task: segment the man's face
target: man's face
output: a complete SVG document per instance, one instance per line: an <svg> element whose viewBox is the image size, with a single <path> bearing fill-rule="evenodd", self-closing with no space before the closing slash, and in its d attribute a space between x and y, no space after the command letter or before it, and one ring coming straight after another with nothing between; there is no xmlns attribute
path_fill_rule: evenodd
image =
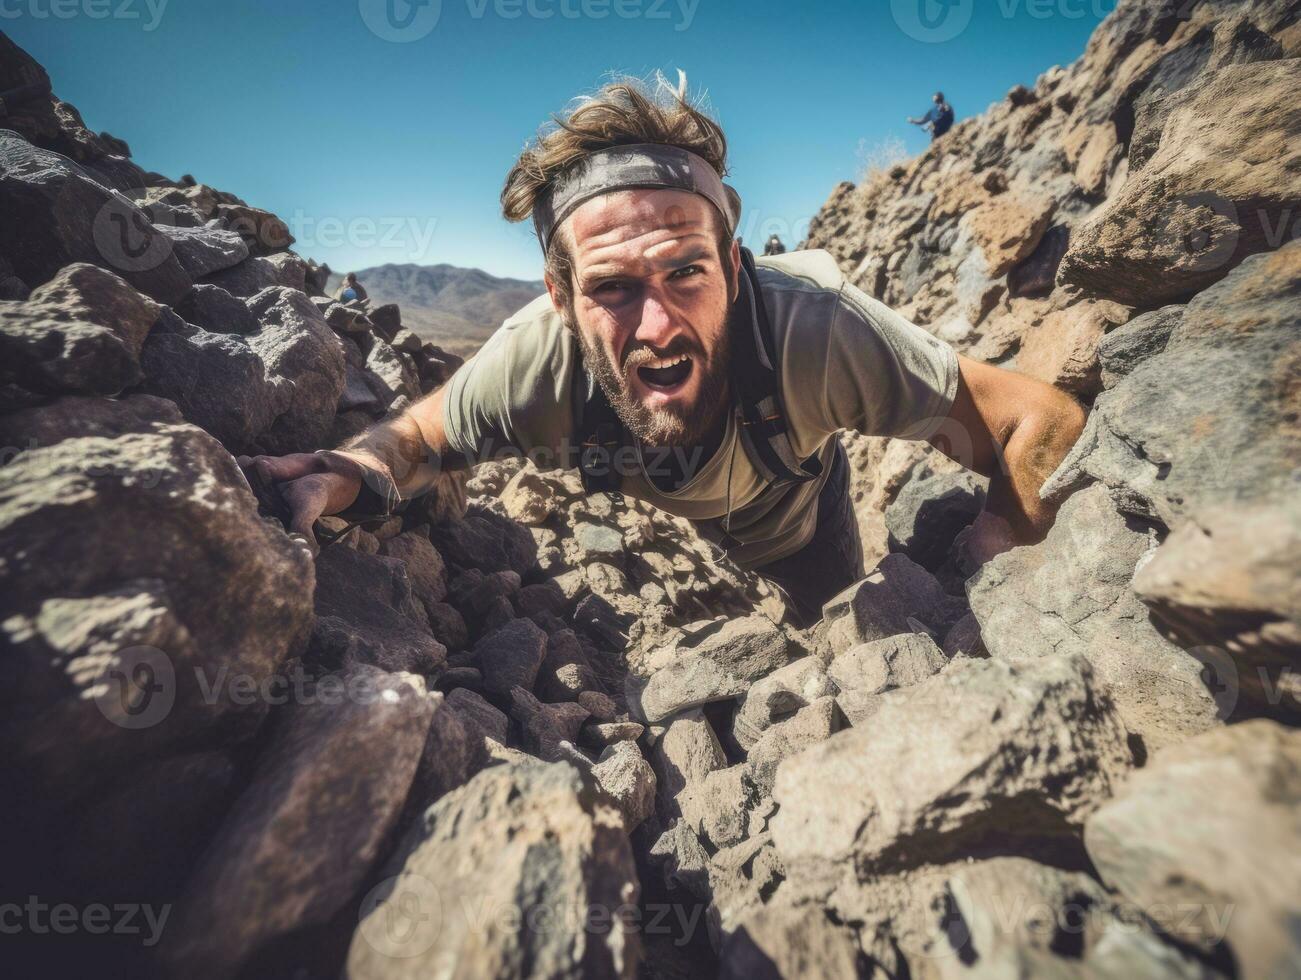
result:
<svg viewBox="0 0 1301 980"><path fill-rule="evenodd" d="M701 443L727 403L728 313L736 292L739 251L734 242L730 247L730 277L717 250L719 223L712 205L703 197L680 190L629 190L600 195L578 207L557 232L569 236L573 270L573 323L588 365L623 422L645 443L655 446L689 446ZM547 283L555 300L554 284Z"/></svg>

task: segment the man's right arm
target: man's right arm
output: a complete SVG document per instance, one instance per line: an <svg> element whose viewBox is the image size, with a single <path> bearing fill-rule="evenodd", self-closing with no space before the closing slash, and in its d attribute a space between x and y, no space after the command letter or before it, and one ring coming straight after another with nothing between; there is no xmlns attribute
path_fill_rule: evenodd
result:
<svg viewBox="0 0 1301 980"><path fill-rule="evenodd" d="M399 415L374 426L336 450L280 456L241 457L239 463L246 468L253 468L264 482L281 484L280 491L292 513L290 530L313 542L312 526L319 517L345 511L356 502L363 487L370 487L390 510L397 502L430 490L442 470L465 468L467 462L450 447L444 427L443 404L447 385L415 402Z"/></svg>

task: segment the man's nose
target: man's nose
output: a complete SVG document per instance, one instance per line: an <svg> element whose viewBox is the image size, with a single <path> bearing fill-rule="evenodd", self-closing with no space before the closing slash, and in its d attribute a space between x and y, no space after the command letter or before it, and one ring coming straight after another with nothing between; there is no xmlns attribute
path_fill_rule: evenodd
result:
<svg viewBox="0 0 1301 980"><path fill-rule="evenodd" d="M661 348L667 345L676 333L673 316L664 302L656 295L648 292L642 303L640 320L634 336L637 341L644 345Z"/></svg>

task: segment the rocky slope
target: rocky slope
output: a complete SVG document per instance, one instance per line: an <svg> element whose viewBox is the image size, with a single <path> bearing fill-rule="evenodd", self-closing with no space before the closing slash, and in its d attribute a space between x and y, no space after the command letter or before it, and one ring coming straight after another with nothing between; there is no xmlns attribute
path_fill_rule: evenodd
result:
<svg viewBox="0 0 1301 980"><path fill-rule="evenodd" d="M374 303L400 305L405 324L418 336L462 356L469 356L512 314L545 291L544 282L498 277L474 268L463 268L445 264L424 266L407 263L382 265L356 271ZM332 296L341 281L339 274L331 274L326 289Z"/></svg>
<svg viewBox="0 0 1301 980"><path fill-rule="evenodd" d="M1274 976L1301 974L1301 779L1298 688L1298 326L1301 244L1273 232L1301 211L1298 4L1201 1L1180 6L1123 2L1076 62L965 123L916 161L835 192L810 233L859 283L970 352L1064 384L1094 407L1087 432L1045 490L1064 502L1048 540L969 569L956 540L979 507L984 488L938 454L853 436L857 503L873 570L804 634L783 626L781 598L713 556L687 525L629 501L583 496L574 476L501 461L444 484L404 517L348 534L312 560L255 499L233 455L326 447L443 382L457 361L407 331L395 306L362 317L322 297L323 275L292 252L279 220L222 191L141 170L120 140L90 132L30 59L0 35L0 89L35 86L0 119L0 445L0 638L4 896L23 909L3 951L13 964L80 975L249 976ZM94 907L134 908L134 928L91 928ZM48 928L58 902L81 927Z"/></svg>

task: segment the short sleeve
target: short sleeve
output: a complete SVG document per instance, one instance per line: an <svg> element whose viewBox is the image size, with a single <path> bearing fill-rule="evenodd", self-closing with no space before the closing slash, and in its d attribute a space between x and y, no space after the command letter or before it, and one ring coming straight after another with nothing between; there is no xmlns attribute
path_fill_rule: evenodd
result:
<svg viewBox="0 0 1301 980"><path fill-rule="evenodd" d="M954 349L846 281L837 291L828 290L793 313L784 348L783 377L793 423L819 434L850 428L867 435L924 440L938 431L952 406L958 386L958 360Z"/></svg>
<svg viewBox="0 0 1301 980"><path fill-rule="evenodd" d="M526 454L542 468L553 468L573 429L571 391L575 347L557 318L546 317L505 323L448 381L442 408L446 439L453 450L476 462L504 456Z"/></svg>

